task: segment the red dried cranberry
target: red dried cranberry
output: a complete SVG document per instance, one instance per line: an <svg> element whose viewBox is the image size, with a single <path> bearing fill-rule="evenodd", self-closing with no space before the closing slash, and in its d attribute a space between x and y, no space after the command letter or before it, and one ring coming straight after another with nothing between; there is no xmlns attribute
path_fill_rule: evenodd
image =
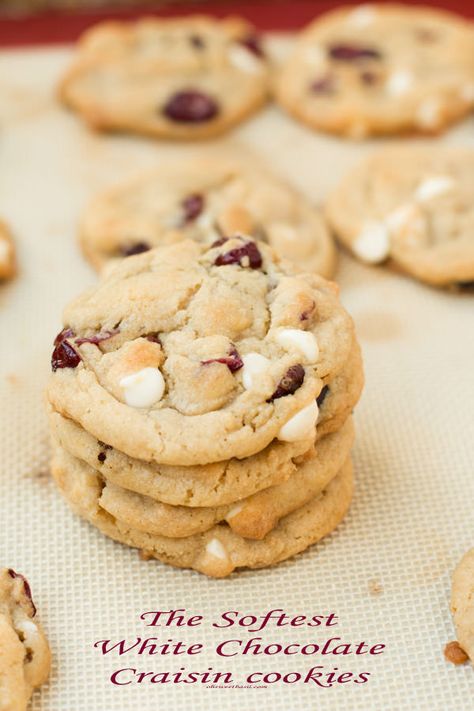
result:
<svg viewBox="0 0 474 711"><path fill-rule="evenodd" d="M262 59L266 56L265 55L261 42L261 38L256 34L252 34L245 37L239 40L239 44L243 46L256 56Z"/></svg>
<svg viewBox="0 0 474 711"><path fill-rule="evenodd" d="M188 196L182 201L181 206L183 213L184 217L183 221L185 225L186 224L195 220L201 213L203 209L204 205L204 197L200 194L196 193Z"/></svg>
<svg viewBox="0 0 474 711"><path fill-rule="evenodd" d="M92 336L88 337L76 338L75 342L78 346L86 343L97 345L101 342L109 339L116 335L120 332L120 329L116 329L111 331L105 331L97 333Z"/></svg>
<svg viewBox="0 0 474 711"><path fill-rule="evenodd" d="M227 237L221 237L213 242L210 247L210 248L214 248L222 245L228 241L230 239Z"/></svg>
<svg viewBox="0 0 474 711"><path fill-rule="evenodd" d="M34 617L37 611L32 598L31 589L29 584L26 578L21 574L17 573L12 569L8 569L8 573L10 577L14 579L18 578L22 580L23 584L24 591L26 595L30 601L32 608L32 617Z"/></svg>
<svg viewBox="0 0 474 711"><path fill-rule="evenodd" d="M311 84L310 88L313 93L328 95L334 94L336 89L334 77L331 75L327 75L315 81Z"/></svg>
<svg viewBox="0 0 474 711"><path fill-rule="evenodd" d="M145 336L146 340L147 340L151 342L159 344L160 346L162 345L161 341L157 332L153 333L150 333Z"/></svg>
<svg viewBox="0 0 474 711"><path fill-rule="evenodd" d="M218 255L214 263L217 266L236 264L253 269L259 269L262 265L262 257L257 245L253 242L250 241L245 243L242 247L232 249L222 254Z"/></svg>
<svg viewBox="0 0 474 711"><path fill-rule="evenodd" d="M57 344L53 351L51 361L52 369L54 373L57 369L68 368L76 368L81 361L81 358L68 341L64 340Z"/></svg>
<svg viewBox="0 0 474 711"><path fill-rule="evenodd" d="M54 340L54 346L56 346L61 343L68 338L70 338L74 336L75 335L72 329L68 328L64 328L56 337Z"/></svg>
<svg viewBox="0 0 474 711"><path fill-rule="evenodd" d="M237 350L234 347L229 353L229 355L225 357L206 360L201 362L202 365L207 365L216 362L221 363L226 365L232 373L236 372L238 370L243 367L243 362Z"/></svg>
<svg viewBox="0 0 474 711"><path fill-rule="evenodd" d="M164 106L163 111L166 117L176 122L183 123L199 123L211 120L217 116L219 112L219 107L217 101L212 97L198 90L190 89L175 93Z"/></svg>
<svg viewBox="0 0 474 711"><path fill-rule="evenodd" d="M131 256L143 253L151 249L150 245L146 241L141 241L130 245L122 247L121 250L122 255L125 257Z"/></svg>
<svg viewBox="0 0 474 711"><path fill-rule="evenodd" d="M189 40L192 46L196 49L201 50L205 48L205 42L201 35L195 34L194 34L189 37Z"/></svg>
<svg viewBox="0 0 474 711"><path fill-rule="evenodd" d="M328 385L324 385L316 399L316 402L318 406L318 408L320 408L325 400L329 392L329 387Z"/></svg>
<svg viewBox="0 0 474 711"><path fill-rule="evenodd" d="M353 62L370 59L379 60L382 58L382 54L374 48L341 43L329 46L329 54L331 58L337 61Z"/></svg>
<svg viewBox="0 0 474 711"><path fill-rule="evenodd" d="M292 394L301 386L304 380L305 374L304 367L300 364L291 366L280 381L276 389L272 395L266 402L271 402L276 399Z"/></svg>

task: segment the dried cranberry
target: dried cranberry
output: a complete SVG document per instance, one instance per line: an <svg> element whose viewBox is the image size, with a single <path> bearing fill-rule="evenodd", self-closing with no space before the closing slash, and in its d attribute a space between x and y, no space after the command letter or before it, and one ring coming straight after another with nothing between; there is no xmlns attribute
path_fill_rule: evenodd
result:
<svg viewBox="0 0 474 711"><path fill-rule="evenodd" d="M201 50L205 48L205 42L201 36L197 34L194 34L189 37L189 40L192 46L196 49Z"/></svg>
<svg viewBox="0 0 474 711"><path fill-rule="evenodd" d="M125 257L131 256L143 253L151 249L150 245L146 241L141 241L130 245L122 247L121 250L122 255Z"/></svg>
<svg viewBox="0 0 474 711"><path fill-rule="evenodd" d="M78 346L86 343L97 345L101 342L109 339L116 335L120 332L120 329L116 329L111 331L105 331L97 333L92 336L88 337L76 338L75 342Z"/></svg>
<svg viewBox="0 0 474 711"><path fill-rule="evenodd" d="M292 394L301 386L304 380L305 374L304 367L300 364L291 366L280 381L276 389L272 395L266 402L271 402L276 399Z"/></svg>
<svg viewBox="0 0 474 711"><path fill-rule="evenodd" d="M229 356L201 361L201 365L207 365L216 362L221 363L226 365L232 373L236 372L238 370L243 367L243 362L237 350L234 348L229 352Z"/></svg>
<svg viewBox="0 0 474 711"><path fill-rule="evenodd" d="M106 453L104 452L100 452L97 457L98 461L102 463L105 462L106 458Z"/></svg>
<svg viewBox="0 0 474 711"><path fill-rule="evenodd" d="M211 120L217 116L219 112L219 107L217 101L212 97L200 91L190 89L175 93L168 101L163 108L163 112L167 118L180 123L199 123Z"/></svg>
<svg viewBox="0 0 474 711"><path fill-rule="evenodd" d="M195 193L188 196L182 201L181 206L184 216L184 224L194 221L201 213L203 209L204 205L204 198L201 194Z"/></svg>
<svg viewBox="0 0 474 711"><path fill-rule="evenodd" d="M220 246L227 242L230 239L227 237L221 237L213 242L210 247L213 248Z"/></svg>
<svg viewBox="0 0 474 711"><path fill-rule="evenodd" d="M253 269L259 269L262 265L262 256L256 244L250 241L245 243L242 247L238 247L230 250L222 254L218 255L214 263L217 266L236 264Z"/></svg>
<svg viewBox="0 0 474 711"><path fill-rule="evenodd" d="M151 342L159 344L160 346L162 345L161 341L157 332L153 332L155 333L150 333L145 336L146 340L150 341Z"/></svg>
<svg viewBox="0 0 474 711"><path fill-rule="evenodd" d="M337 44L329 46L329 54L331 58L337 61L352 62L370 59L379 60L383 57L380 52L374 48L354 45L350 44Z"/></svg>
<svg viewBox="0 0 474 711"><path fill-rule="evenodd" d="M72 329L68 328L64 328L56 337L54 340L54 346L56 346L61 343L68 338L70 338L74 336L75 335Z"/></svg>
<svg viewBox="0 0 474 711"><path fill-rule="evenodd" d="M57 369L68 368L75 368L79 365L81 358L74 348L70 344L68 341L64 340L57 344L53 351L51 361L52 369L54 373Z"/></svg>
<svg viewBox="0 0 474 711"><path fill-rule="evenodd" d="M261 39L257 34L253 34L245 37L239 40L239 44L243 46L256 56L263 59L265 56L265 54L261 44Z"/></svg>
<svg viewBox="0 0 474 711"><path fill-rule="evenodd" d="M321 94L330 95L335 93L335 81L333 75L327 75L315 81L311 84L310 88L313 93Z"/></svg>
<svg viewBox="0 0 474 711"><path fill-rule="evenodd" d="M31 589L29 584L26 578L21 574L17 573L12 569L8 569L8 573L10 577L14 579L18 578L22 580L25 594L30 601L32 608L32 617L34 617L37 611L32 598Z"/></svg>
<svg viewBox="0 0 474 711"><path fill-rule="evenodd" d="M316 399L316 402L318 406L320 409L327 396L329 392L329 387L328 385L324 385Z"/></svg>

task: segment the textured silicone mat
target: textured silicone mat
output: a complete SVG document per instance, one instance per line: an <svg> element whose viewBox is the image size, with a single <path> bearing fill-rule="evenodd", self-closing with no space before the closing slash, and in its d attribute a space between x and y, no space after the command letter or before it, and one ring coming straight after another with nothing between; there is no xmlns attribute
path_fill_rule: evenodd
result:
<svg viewBox="0 0 474 711"><path fill-rule="evenodd" d="M443 659L443 647L454 635L448 607L450 574L461 553L474 543L474 298L436 291L384 270L365 268L343 255L338 273L344 302L354 316L364 352L367 381L365 393L356 414L357 439L355 454L357 490L350 516L332 537L296 559L266 571L241 573L221 582L138 559L137 552L111 542L72 515L49 479L47 430L42 401L53 337L59 329L61 310L68 300L96 279L76 247L76 222L88 198L99 188L169 158L222 146L261 157L318 202L351 164L376 144L356 145L308 132L271 106L225 140L201 146L154 143L132 138L94 136L54 102L54 86L69 57L69 49L0 53L0 212L15 228L21 272L15 281L0 288L0 532L0 562L27 574L53 649L54 665L50 683L34 696L33 711L87 711L179 709L221 710L258 705L278 711L298 709L471 710L474 693L474 672L471 667L455 668ZM212 689L201 683L112 685L108 679L113 670L130 667L143 671L228 671L241 686L250 672L302 673L303 679L291 684L278 682L261 689ZM229 658L216 656L215 646L224 639L246 639L260 635L266 643L320 643L335 635L351 643L386 644L385 653L374 656L239 655ZM258 615L277 607L292 615L338 614L339 625L327 628L269 626L251 634L244 628L215 629L211 623L228 609ZM204 653L193 656L101 655L94 641L152 636L205 645ZM147 629L138 617L143 611L182 608L206 618L199 627ZM329 671L371 672L367 684L341 683L327 688L303 680L308 669L319 664ZM474 146L474 121L469 120L442 139Z"/></svg>

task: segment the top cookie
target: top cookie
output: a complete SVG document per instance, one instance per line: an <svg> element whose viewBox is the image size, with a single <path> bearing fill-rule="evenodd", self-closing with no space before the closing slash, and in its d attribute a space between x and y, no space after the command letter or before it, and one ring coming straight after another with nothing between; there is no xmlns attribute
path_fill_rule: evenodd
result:
<svg viewBox="0 0 474 711"><path fill-rule="evenodd" d="M291 260L301 270L318 273L326 277L332 276L336 259L334 244L319 212L298 192L254 164L222 157L214 160L194 160L162 167L100 194L90 205L82 221L81 240L85 254L97 269L111 259L138 253L153 247L172 243L187 237L203 242L211 243L225 234L246 233L268 242L280 256Z"/></svg>
<svg viewBox="0 0 474 711"><path fill-rule="evenodd" d="M427 8L393 4L341 8L328 13L315 21L303 32L292 54L280 73L276 88L278 100L291 113L312 127L354 138L411 131L434 133L466 114L474 104L474 34L470 24L449 12Z"/></svg>
<svg viewBox="0 0 474 711"><path fill-rule="evenodd" d="M352 349L354 334L352 321L338 301L336 285L316 275L292 276L268 246L242 237L221 238L211 248L187 240L120 261L100 284L75 301L65 312L65 329L56 340L52 363L54 372L47 393L54 410L79 422L81 426L100 440L133 457L157 463L191 465L249 456L265 448L276 437L286 442L313 437L318 411L316 400L323 387L323 377L340 372Z"/></svg>
<svg viewBox="0 0 474 711"><path fill-rule="evenodd" d="M451 609L453 616L457 635L460 645L474 665L474 548L466 553L459 563L453 575L451 599Z"/></svg>
<svg viewBox="0 0 474 711"><path fill-rule="evenodd" d="M399 146L380 151L364 160L349 173L329 198L327 206L327 217L338 237L361 259L369 263L379 263L390 257L407 272L427 283L439 286L457 285L468 286L474 279L474 150L444 146L428 147Z"/></svg>
<svg viewBox="0 0 474 711"><path fill-rule="evenodd" d="M81 114L92 127L105 130L124 130L160 137L182 139L205 138L223 132L249 115L266 101L268 93L268 63L254 28L246 22L233 18L218 21L204 16L193 16L172 20L148 18L134 23L104 22L85 33L79 44L78 55L61 83L60 94L63 101Z"/></svg>

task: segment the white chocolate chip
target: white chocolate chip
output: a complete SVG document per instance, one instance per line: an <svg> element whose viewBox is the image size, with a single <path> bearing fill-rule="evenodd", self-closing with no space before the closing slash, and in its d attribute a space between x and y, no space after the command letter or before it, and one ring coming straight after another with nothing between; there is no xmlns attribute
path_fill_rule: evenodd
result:
<svg viewBox="0 0 474 711"><path fill-rule="evenodd" d="M408 92L411 88L413 84L413 77L412 73L406 70L398 70L390 74L386 83L386 89L388 93L395 96L399 96Z"/></svg>
<svg viewBox="0 0 474 711"><path fill-rule="evenodd" d="M440 175L442 176L435 176L422 181L418 187L415 194L416 199L423 202L446 193L453 189L455 185L455 181L452 177Z"/></svg>
<svg viewBox="0 0 474 711"><path fill-rule="evenodd" d="M389 231L387 226L382 222L372 221L368 221L352 245L353 250L360 259L368 263L378 263L384 261L389 256L390 246Z"/></svg>
<svg viewBox="0 0 474 711"><path fill-rule="evenodd" d="M258 383L259 376L261 376L267 372L271 363L269 359L262 355L257 353L248 353L242 357L243 367L241 371L242 375L242 382L245 389L249 390L255 387Z"/></svg>
<svg viewBox="0 0 474 711"><path fill-rule="evenodd" d="M237 515L243 510L243 505L241 504L237 504L231 508L226 517L227 521L228 520Z"/></svg>
<svg viewBox="0 0 474 711"><path fill-rule="evenodd" d="M350 23L358 27L365 27L374 22L376 15L375 9L369 5L361 5L351 12L349 14L347 17Z"/></svg>
<svg viewBox="0 0 474 711"><path fill-rule="evenodd" d="M257 73L263 70L263 62L250 51L241 45L235 44L228 49L228 56L232 65L244 72L249 73Z"/></svg>
<svg viewBox="0 0 474 711"><path fill-rule="evenodd" d="M315 434L315 428L318 417L318 405L314 399L310 404L303 408L287 421L281 428L277 436L280 441L293 442L309 438Z"/></svg>
<svg viewBox="0 0 474 711"><path fill-rule="evenodd" d="M319 349L317 340L313 333L299 329L281 329L275 333L275 339L277 343L287 350L296 350L303 355L306 362L313 364L316 362L319 354Z"/></svg>
<svg viewBox="0 0 474 711"><path fill-rule="evenodd" d="M124 398L127 405L139 408L149 407L157 402L162 398L165 388L165 381L159 369L151 367L147 367L130 375L123 377L120 381L120 385L124 391Z"/></svg>
<svg viewBox="0 0 474 711"><path fill-rule="evenodd" d="M420 104L416 114L416 117L418 125L424 128L435 128L440 124L441 114L441 107L439 101L435 99L428 99Z"/></svg>
<svg viewBox="0 0 474 711"><path fill-rule="evenodd" d="M228 556L226 551L223 545L217 538L213 538L208 542L206 546L206 550L207 554L219 559L224 560L228 560Z"/></svg>

